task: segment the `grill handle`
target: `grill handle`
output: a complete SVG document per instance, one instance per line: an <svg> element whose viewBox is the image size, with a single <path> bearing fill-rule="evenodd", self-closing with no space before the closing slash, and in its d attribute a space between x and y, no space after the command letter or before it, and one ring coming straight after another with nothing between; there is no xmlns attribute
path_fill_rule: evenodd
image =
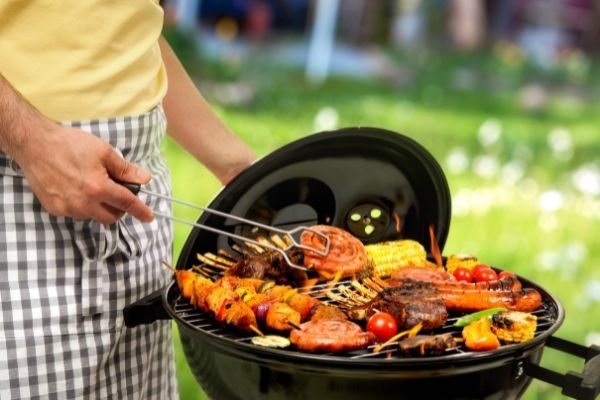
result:
<svg viewBox="0 0 600 400"><path fill-rule="evenodd" d="M134 303L126 306L123 310L123 314L125 325L128 327L134 327L140 325L150 324L158 320L166 320L171 318L163 306L162 300L163 290L160 290L152 293Z"/></svg>
<svg viewBox="0 0 600 400"><path fill-rule="evenodd" d="M582 373L570 371L565 374L562 374L530 362L525 362L524 367L525 373L529 376L562 388L562 394L578 400L594 400L600 392L600 346L594 345L587 347L557 337L551 336L546 341L547 346L574 356L585 359L585 364Z"/></svg>

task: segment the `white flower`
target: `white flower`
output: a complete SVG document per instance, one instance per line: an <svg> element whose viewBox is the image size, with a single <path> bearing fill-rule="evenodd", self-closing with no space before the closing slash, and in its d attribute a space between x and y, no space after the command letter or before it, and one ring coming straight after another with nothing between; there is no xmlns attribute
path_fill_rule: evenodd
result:
<svg viewBox="0 0 600 400"><path fill-rule="evenodd" d="M337 111L332 107L322 107L317 113L314 119L314 125L315 131L331 130L336 128L338 124L339 120L339 115Z"/></svg>
<svg viewBox="0 0 600 400"><path fill-rule="evenodd" d="M564 128L554 128L549 134L547 140L548 144L552 150L556 158L562 161L566 161L570 159L573 155L574 149L573 150L572 136L570 131Z"/></svg>
<svg viewBox="0 0 600 400"><path fill-rule="evenodd" d="M549 213L554 212L560 210L563 206L565 201L563 193L557 190L547 190L540 195L538 200L538 204L541 211Z"/></svg>
<svg viewBox="0 0 600 400"><path fill-rule="evenodd" d="M571 177L571 180L573 184L581 193L592 196L596 196L600 195L600 170L596 164L591 163L583 165L574 172Z"/></svg>
<svg viewBox="0 0 600 400"><path fill-rule="evenodd" d="M494 119L488 119L482 123L477 133L478 139L482 146L489 147L497 143L500 138L502 134L502 128L501 124L498 120Z"/></svg>
<svg viewBox="0 0 600 400"><path fill-rule="evenodd" d="M448 169L451 173L458 174L462 173L468 168L469 162L468 156L464 148L460 147L456 147L451 149L446 158L446 162Z"/></svg>

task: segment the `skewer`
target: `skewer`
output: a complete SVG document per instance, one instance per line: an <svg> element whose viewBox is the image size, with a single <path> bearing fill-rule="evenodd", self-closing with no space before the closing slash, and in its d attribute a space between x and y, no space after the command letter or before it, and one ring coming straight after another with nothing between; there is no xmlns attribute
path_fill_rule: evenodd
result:
<svg viewBox="0 0 600 400"><path fill-rule="evenodd" d="M176 270L168 261L164 260L162 260L161 264L170 270L174 273Z"/></svg>
<svg viewBox="0 0 600 400"><path fill-rule="evenodd" d="M264 336L264 334L258 329L259 328L253 325L249 325L249 328L253 331L258 335L260 336Z"/></svg>
<svg viewBox="0 0 600 400"><path fill-rule="evenodd" d="M293 322L289 321L287 321L287 324L291 326L295 329L299 330L303 330L301 329L303 328Z"/></svg>

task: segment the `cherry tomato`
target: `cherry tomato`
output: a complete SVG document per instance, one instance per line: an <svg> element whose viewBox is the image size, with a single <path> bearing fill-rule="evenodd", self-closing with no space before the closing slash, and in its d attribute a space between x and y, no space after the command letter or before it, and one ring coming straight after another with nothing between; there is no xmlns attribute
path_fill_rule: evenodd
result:
<svg viewBox="0 0 600 400"><path fill-rule="evenodd" d="M508 276L515 277L517 276L512 272L510 271L503 271L498 274L498 279L501 279Z"/></svg>
<svg viewBox="0 0 600 400"><path fill-rule="evenodd" d="M479 270L484 269L486 270L492 268L488 265L483 263L477 263L472 269L472 273L474 277L478 272Z"/></svg>
<svg viewBox="0 0 600 400"><path fill-rule="evenodd" d="M477 270L474 274L474 278L476 282L487 282L496 281L498 278L496 273L492 268L488 267L489 268L481 268Z"/></svg>
<svg viewBox="0 0 600 400"><path fill-rule="evenodd" d="M472 282L473 280L473 275L470 269L463 267L457 267L454 271L453 276L459 281Z"/></svg>
<svg viewBox="0 0 600 400"><path fill-rule="evenodd" d="M397 332L397 324L393 316L388 313L384 312L377 312L370 317L368 321L366 326L367 330L375 335L378 342L384 342L394 336Z"/></svg>

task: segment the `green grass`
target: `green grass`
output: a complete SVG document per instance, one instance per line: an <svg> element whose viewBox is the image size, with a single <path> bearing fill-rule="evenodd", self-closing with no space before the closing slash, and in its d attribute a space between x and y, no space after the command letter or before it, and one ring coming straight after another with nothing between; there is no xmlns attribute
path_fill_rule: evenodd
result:
<svg viewBox="0 0 600 400"><path fill-rule="evenodd" d="M597 239L600 234L600 195L584 195L574 187L572 176L583 165L594 165L598 172L600 110L592 71L574 85L567 74L543 75L544 81L552 93L545 106L534 111L524 111L519 102L519 87L532 79L533 72L524 65L518 68L508 68L492 55L465 56L430 54L418 63L399 57L413 77L403 85L371 80L332 79L320 87L307 86L300 72L251 62L245 68L228 66L226 78L250 81L256 86L253 101L243 105L230 106L213 104L222 118L260 157L293 140L316 132L320 127L374 126L404 133L424 145L437 159L445 170L453 198L452 222L444 253L471 253L490 264L516 272L539 283L559 299L567 311L566 321L555 335L584 344L595 331L597 344L600 333L600 297L592 291L600 285L600 252ZM220 188L216 178L168 139L163 146L172 171L174 196L207 205ZM503 180L501 172L487 176L478 175L473 169L474 161L483 155L501 168L516 160L524 166L519 180ZM186 365L177 342L181 399L204 398ZM558 371L581 370L582 362L548 349L541 364ZM548 144L549 133L558 128L566 129L572 142L571 157L557 157ZM556 388L534 381L524 398L528 400L564 398ZM492 120L501 126L501 137L487 148L478 141L478 132L483 123ZM473 69L480 78L472 88L461 90L453 89L454 72L466 67ZM206 79L219 81L219 66L193 65L201 90ZM542 211L539 204L542 194L550 190L562 194L562 205L554 210ZM467 157L468 166L463 172L453 172L446 160L454 148ZM327 107L337 118L336 125L319 125L315 119ZM187 227L179 225L176 229L175 258L189 232ZM585 91L581 102L564 95L564 89L575 87ZM175 208L176 215L193 219L198 216L192 211ZM487 83L498 76L504 80L502 89L495 89Z"/></svg>

